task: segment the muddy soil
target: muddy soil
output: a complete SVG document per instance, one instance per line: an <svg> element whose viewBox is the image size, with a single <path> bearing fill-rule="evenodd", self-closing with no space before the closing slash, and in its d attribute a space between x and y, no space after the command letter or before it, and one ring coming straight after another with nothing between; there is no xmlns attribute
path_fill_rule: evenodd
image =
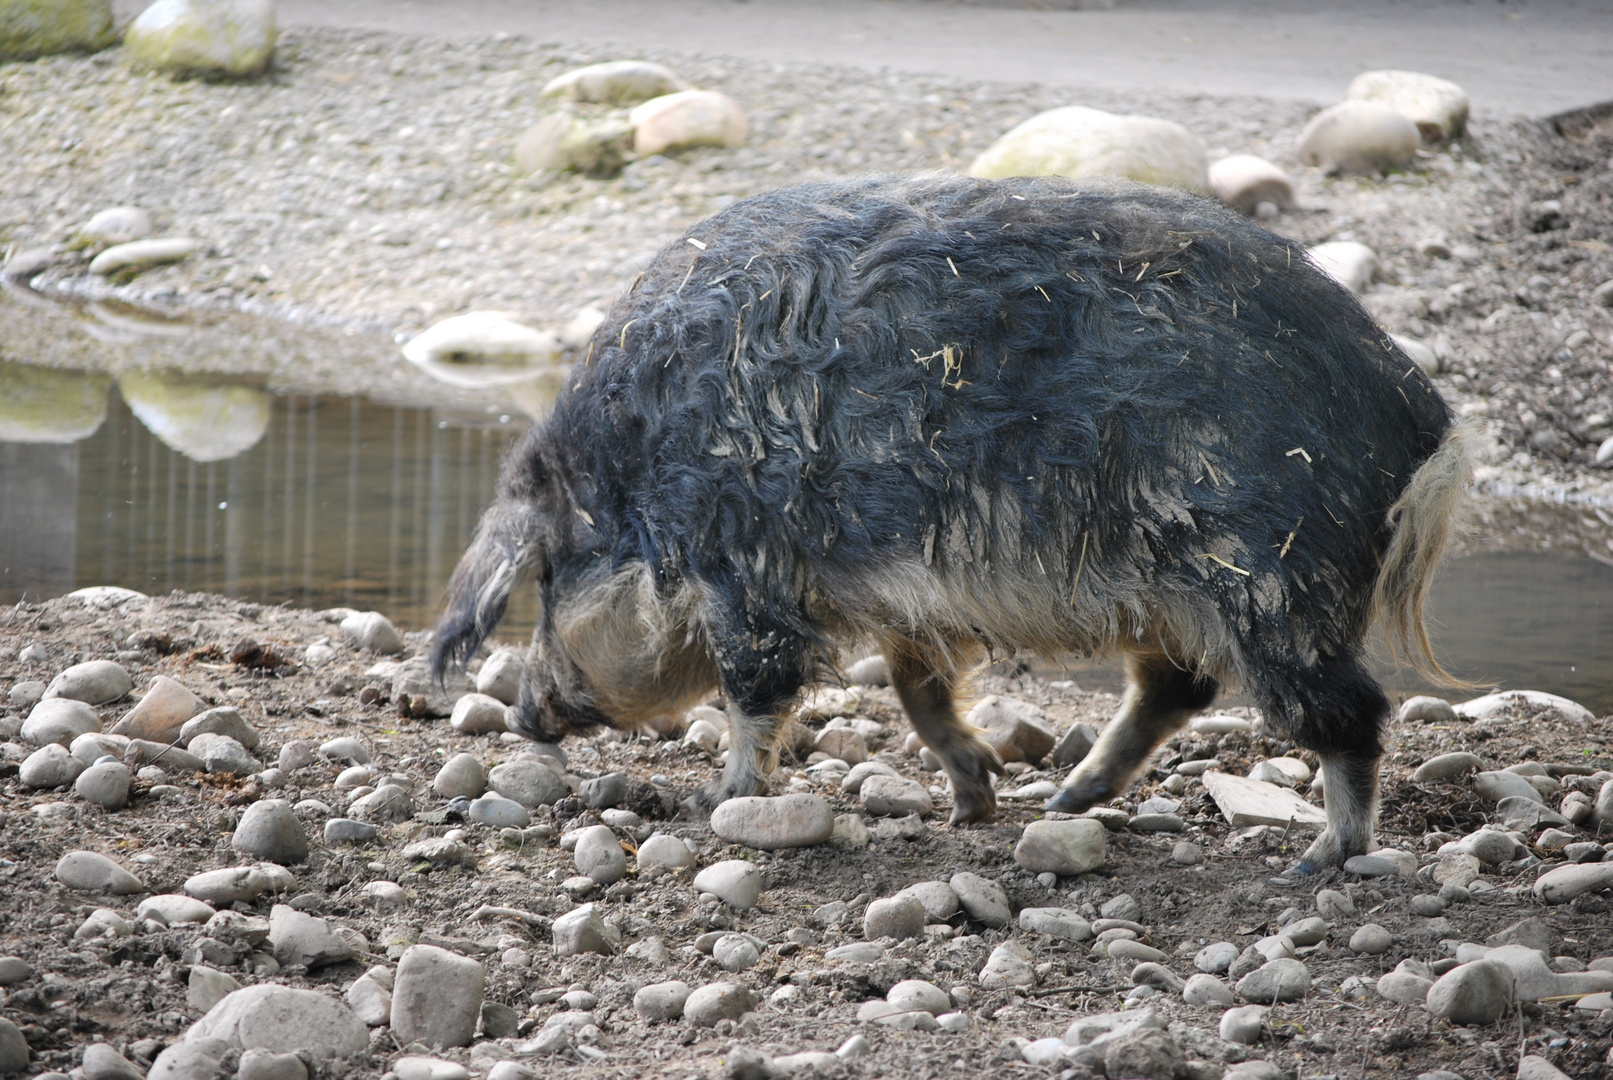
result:
<svg viewBox="0 0 1613 1080"><path fill-rule="evenodd" d="M0 67L0 246L52 250L57 263L33 282L48 295L113 295L168 309L231 308L407 338L439 318L477 308L506 309L535 324L559 329L582 307L607 305L662 244L732 200L792 182L860 174L961 170L1007 128L1046 107L1076 103L1179 120L1199 135L1211 153L1260 153L1293 172L1301 206L1270 227L1305 244L1355 238L1376 249L1385 274L1363 300L1388 329L1427 341L1442 356L1441 392L1477 424L1481 484L1496 491L1541 490L1613 499L1613 481L1592 459L1613 430L1613 311L1591 300L1613 271L1613 125L1589 116L1558 123L1479 111L1465 140L1428 151L1410 171L1380 180L1330 179L1295 162L1296 137L1315 107L1249 98L1106 92L856 70L649 51L695 85L728 92L749 110L752 134L743 148L682 151L634 162L617 178L518 174L511 159L516 138L551 107L536 96L548 78L579 64L620 56L601 45L542 45L514 36L435 38L325 29L286 32L270 76L252 83L177 82L129 72L117 49L89 57L60 57ZM207 253L116 287L88 275L75 230L98 209L129 202L151 210L162 233L194 235ZM57 351L16 339L0 344L8 360Z"/></svg>
<svg viewBox="0 0 1613 1080"><path fill-rule="evenodd" d="M686 873L634 875L588 898L560 886L576 872L554 837L595 818L567 799L518 839L460 820L429 786L443 759L467 751L491 766L521 749L517 736L460 736L444 721L402 716L374 656L344 643L335 612L308 612L178 592L161 598L95 603L65 598L0 611L0 692L90 658L118 658L142 690L156 674L170 675L210 703L233 704L264 737L258 756L272 766L285 742L356 735L381 771L407 779L417 813L365 844L321 843L322 811L302 810L314 849L294 870L296 906L333 921L361 948L354 961L271 976L276 981L340 992L373 964L392 964L410 942L433 942L485 960L489 999L517 1010L521 1033L445 1053L480 1075L558 1011L557 991L581 986L595 995L597 1036L554 1057L522 1060L541 1074L611 1077L722 1075L736 1046L774 1055L835 1048L860 1032L872 1050L836 1068L844 1076L1059 1075L1060 1068L1022 1063L1020 1044L1062 1032L1074 1016L1117 1009L1130 989L1130 966L1091 956L1089 946L955 918L943 932L893 947L875 964L835 963L824 952L862 937L861 906L908 885L968 869L998 881L1018 908L1056 906L1089 913L1123 892L1137 900L1148 941L1185 977L1204 944L1225 940L1244 948L1294 918L1315 914L1319 889L1346 890L1358 911L1302 956L1314 981L1305 1000L1272 1009L1266 1039L1248 1047L1216 1037L1220 1008L1187 1006L1176 994L1149 998L1203 1076L1243 1059L1272 1061L1287 1076L1409 1077L1442 1067L1469 1079L1513 1076L1520 1052L1544 1054L1577 1079L1612 1078L1613 1012L1583 1012L1564 1002L1525 1005L1494 1026L1461 1028L1376 996L1370 984L1407 956L1434 963L1527 917L1544 921L1561 971L1613 954L1613 907L1599 894L1550 908L1533 899L1534 877L1562 857L1545 850L1486 873L1437 918L1412 914L1409 898L1438 890L1429 880L1327 872L1306 880L1283 876L1307 838L1299 832L1231 829L1196 780L1182 794L1183 833L1108 832L1109 865L1049 887L1014 862L1013 846L1038 804L1005 799L993 824L946 828L947 796L938 793L936 814L910 833L874 818L867 847L829 845L768 853L724 844L677 803L719 770L707 751L642 735L567 739L571 783L612 771L628 775L650 825L693 842L701 865L736 857L758 864L767 882L759 906L745 913L701 903ZM0 993L0 1014L20 1027L34 1055L28 1073L73 1070L91 1040L103 1040L144 1064L200 1015L185 1004L194 924L114 938L74 938L77 927L99 906L131 913L140 896L100 897L65 889L52 874L62 853L83 847L112 856L142 876L150 892L177 892L189 874L242 863L229 840L244 807L263 797L321 801L339 815L352 794L334 788L338 766L321 763L287 774L271 789L261 779L175 772L162 789L138 780L128 807L107 812L65 791L28 791L18 781L19 740L12 734L0 760L0 954L26 958L34 976ZM1557 711L1512 710L1482 724L1394 724L1387 735L1380 842L1433 864L1435 848L1495 817L1466 779L1414 784L1410 770L1434 754L1468 748L1493 768L1533 759L1571 787L1613 764L1613 717L1577 724ZM668 979L745 981L764 1000L788 984L800 993L715 1028L643 1024L630 1004L638 986ZM906 977L968 991L966 1033L899 1031L855 1020L858 1006ZM1292 748L1274 736L1237 734L1173 738L1116 806L1128 810L1155 793L1180 761L1212 756L1235 773ZM1002 665L981 674L975 689L1037 704L1059 732L1081 720L1100 727L1118 701ZM554 917L592 898L624 935L619 954L556 959L542 924L471 918L485 904ZM890 690L867 689L862 714L887 728L875 758L928 785L939 779L903 750L906 727ZM992 947L1014 937L1034 951L1035 987L982 991L976 976ZM710 929L745 930L767 945L756 967L731 975L691 946ZM380 1077L402 1049L382 1026L363 1056L315 1066L316 1077ZM440 867L401 855L409 842L463 828L475 866ZM811 789L842 814L862 812L856 800L786 759L772 791ZM1344 943L1366 921L1387 927L1396 943L1382 956L1356 955ZM409 895L401 910L371 908L362 889L372 881L396 881ZM657 935L671 954L663 964L627 956L625 948ZM1019 765L998 786L1003 791L1060 775ZM231 654L263 664L264 650L235 651L247 639L279 654L275 668L233 665ZM1200 848L1198 865L1178 865L1172 850L1184 838ZM244 956L229 972L245 985L262 980ZM261 916L288 894L237 905ZM99 709L107 726L131 706L127 699ZM26 710L10 709L0 724L14 734ZM821 915L836 900L850 906L840 923Z"/></svg>

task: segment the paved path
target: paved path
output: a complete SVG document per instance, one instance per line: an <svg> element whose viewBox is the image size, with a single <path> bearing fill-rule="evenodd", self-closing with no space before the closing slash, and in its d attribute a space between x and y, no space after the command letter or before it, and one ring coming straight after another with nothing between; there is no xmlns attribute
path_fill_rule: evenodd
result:
<svg viewBox="0 0 1613 1080"><path fill-rule="evenodd" d="M647 47L967 77L981 80L1266 97L1332 103L1358 71L1382 66L1422 70L1452 79L1467 88L1476 108L1540 115L1613 99L1613 0L1137 0L1120 0L1116 10L1042 11L1013 6L964 6L941 0L277 0L281 25L351 26L428 34L512 32L542 40ZM133 15L146 0L117 0L120 14Z"/></svg>

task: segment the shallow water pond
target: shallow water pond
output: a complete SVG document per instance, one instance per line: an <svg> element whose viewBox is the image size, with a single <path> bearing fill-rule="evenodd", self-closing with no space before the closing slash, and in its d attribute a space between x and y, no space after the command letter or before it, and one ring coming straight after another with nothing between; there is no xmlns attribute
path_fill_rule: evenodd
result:
<svg viewBox="0 0 1613 1080"><path fill-rule="evenodd" d="M342 606L382 610L406 630L427 628L436 618L443 587L494 489L499 460L530 421L495 404L444 409L376 403L364 397L273 392L245 382L217 382L162 392L161 380L60 372L45 390L54 427L0 422L0 601L49 597L89 584L117 584L149 593L192 589L314 608ZM1448 562L1433 592L1434 636L1442 659L1458 674L1482 684L1548 690L1579 700L1600 714L1613 712L1613 549L1601 554L1613 529L1608 512L1517 501L1481 512L1481 538ZM499 637L513 641L525 636L536 614L528 589L515 597ZM1084 686L1118 687L1115 667L1077 663L1065 669ZM1424 688L1414 673L1384 667L1385 683L1400 693Z"/></svg>

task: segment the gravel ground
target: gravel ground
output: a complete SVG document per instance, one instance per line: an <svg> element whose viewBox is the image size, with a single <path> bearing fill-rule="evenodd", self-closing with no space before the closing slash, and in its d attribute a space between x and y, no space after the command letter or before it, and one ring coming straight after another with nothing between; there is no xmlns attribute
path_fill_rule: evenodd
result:
<svg viewBox="0 0 1613 1080"><path fill-rule="evenodd" d="M1574 1078L1612 1077L1613 1010L1576 1009L1569 1000L1510 1004L1499 1022L1462 1027L1379 996L1376 981L1406 958L1448 968L1458 943L1521 941L1544 949L1557 973L1613 967L1613 923L1605 895L1544 905L1531 888L1539 874L1565 865L1562 843L1585 859L1601 852L1585 827L1555 839L1532 827L1500 865L1469 863L1467 888L1440 888L1440 847L1499 817L1470 774L1416 782L1410 774L1434 755L1468 749L1488 768L1535 760L1551 807L1598 794L1613 760L1610 722L1515 703L1478 722L1396 722L1388 737L1380 843L1401 852L1416 876L1327 872L1312 881L1278 876L1307 841L1280 828L1231 828L1199 780L1177 775L1178 764L1210 758L1237 776L1291 748L1257 733L1183 733L1114 806L1105 864L1091 873L1039 878L1013 854L1038 802L1006 799L995 823L954 830L942 825L950 799L936 787L931 818L877 818L831 774L787 760L770 793L811 792L873 833L772 853L722 841L677 803L720 768L712 752L676 736L566 740L566 784L588 797L590 779L619 773L628 816L568 796L534 811L526 829L469 823L433 784L445 761L466 753L488 769L532 747L513 736L460 734L445 720L425 719L392 670L421 646L421 634L405 634L404 654L387 658L348 644L337 624L347 611L312 613L177 593L163 598L92 602L70 597L0 611L0 685L11 697L0 724L0 974L13 955L28 969L0 991L0 1016L20 1030L33 1054L26 1071L110 1076L85 1048L101 1040L143 1068L181 1037L221 988L215 970L242 984L315 989L320 1016L366 972L404 992L406 948L425 943L469 959L485 989L436 990L436 1011L482 1010L482 1034L422 1067L395 1011L346 1059L309 1062L316 1077L459 1076L445 1061L492 1080L531 1080L519 1068L577 1076L770 1076L758 1057L834 1051L859 1034L868 1049L828 1069L834 1075L952 1076L961 1071L1074 1078L1102 1075L1076 1062L1027 1065L1025 1044L1062 1034L1074 1019L1119 1008L1154 1009L1189 1066L1177 1075L1215 1078L1244 1060L1281 1070L1247 1075L1408 1077L1442 1067L1470 1080L1513 1075L1521 1052L1544 1055ZM142 692L161 674L197 695L175 714L229 704L263 741L235 774L186 772L177 763L134 779L127 805L110 810L73 791L25 787L18 764L39 749L18 734L35 693L73 662L115 658ZM1135 965L1075 941L957 913L863 961L826 955L863 939L865 906L915 883L945 881L961 870L997 882L1013 909L1059 908L1081 923L1118 914L1178 980L1192 975L1201 948L1228 941L1236 953L1292 927L1311 989L1266 1014L1259 1043L1226 1042L1216 1033L1225 1005L1189 1005L1178 992L1134 990ZM291 876L206 923L139 918L162 894L204 892L191 875L258 861L239 847L249 808L283 798L312 840L306 859L284 858ZM604 820L630 855L652 830L687 840L697 866L673 872L631 857L615 884L580 883L566 835ZM646 1022L632 1004L641 987L676 979L694 987L725 981L749 988L754 1006L714 1025ZM1100 726L1118 703L1114 697L997 668L976 687L1038 708L1055 736L1081 721ZM858 708L873 760L924 788L939 779L904 749L905 728L890 690L865 688ZM858 1014L906 978L932 983L961 1031L908 1030ZM701 897L690 874L731 859L761 871L761 900L748 911ZM58 859L74 849L104 853L142 879L124 896L68 885ZM587 901L619 937L614 955L558 955L555 922ZM1030 950L1022 985L995 989L979 973L1000 944ZM717 931L753 934L758 956L734 972L706 954ZM1179 832L1139 832L1124 823L1156 795L1178 801ZM341 737L356 738L373 761L355 777L345 761L297 753ZM322 839L327 819L351 815L377 826L364 843ZM999 791L1059 778L1059 770L1015 764ZM1388 932L1386 952L1360 953L1349 945L1369 922ZM384 776L404 794L390 809L359 801ZM295 931L324 938L325 960L292 952ZM219 925L238 916L269 919L270 941L252 946L249 924ZM129 697L96 708L105 728L132 710ZM803 755L824 736L818 719L796 741ZM213 1076L212 1065L159 1073L168 1077ZM329 922L288 928L294 910ZM239 1045L217 1065L225 1076L238 1067ZM1301 938L1301 921L1319 917L1328 925ZM1142 1075L1111 1062L1109 1075Z"/></svg>
<svg viewBox="0 0 1613 1080"><path fill-rule="evenodd" d="M128 72L117 51L0 67L0 245L55 248L59 263L35 283L52 295L120 297L168 309L235 309L403 338L448 315L482 307L507 310L536 325L560 328L583 306L608 304L659 246L733 199L792 182L848 174L960 169L1011 125L1042 109L1072 102L1175 119L1197 132L1212 153L1259 153L1292 170L1302 207L1271 227L1306 243L1356 238L1379 252L1386 276L1364 300L1389 329L1428 341L1445 357L1440 389L1480 426L1481 483L1499 492L1542 489L1613 500L1613 481L1590 465L1599 443L1613 433L1613 311L1590 300L1613 269L1613 131L1583 126L1566 138L1545 122L1479 113L1466 140L1421 159L1418 170L1383 181L1326 178L1294 163L1294 147L1310 108L1255 99L1104 94L753 62L731 57L652 54L696 85L728 92L750 110L752 137L741 149L692 151L635 162L617 179L515 174L511 154L516 137L544 113L536 91L557 72L615 55L596 47L537 45L515 37L440 39L326 30L287 32L270 76L250 84L178 83ZM162 233L194 235L206 253L116 288L85 274L86 252L72 250L75 229L99 208L134 203L152 211ZM1453 257L1419 255L1419 243L1440 239Z"/></svg>

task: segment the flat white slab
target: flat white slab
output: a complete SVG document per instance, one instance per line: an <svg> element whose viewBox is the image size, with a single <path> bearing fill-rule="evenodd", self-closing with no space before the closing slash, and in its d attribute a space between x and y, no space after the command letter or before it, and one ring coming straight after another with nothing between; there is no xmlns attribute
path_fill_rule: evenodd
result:
<svg viewBox="0 0 1613 1080"><path fill-rule="evenodd" d="M1217 771L1208 771L1201 776L1203 782L1227 821L1236 828L1259 825L1286 826L1291 822L1299 828L1323 828L1327 822L1323 809L1308 803L1292 791L1273 784Z"/></svg>

